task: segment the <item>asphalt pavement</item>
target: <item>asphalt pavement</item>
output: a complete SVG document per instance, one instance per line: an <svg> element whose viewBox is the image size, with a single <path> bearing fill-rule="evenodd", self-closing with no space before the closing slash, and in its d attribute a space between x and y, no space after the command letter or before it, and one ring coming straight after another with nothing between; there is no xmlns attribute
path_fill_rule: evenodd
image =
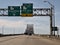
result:
<svg viewBox="0 0 60 45"><path fill-rule="evenodd" d="M14 36L2 37L0 39L0 45L60 45L60 42L58 41L56 41L44 38L37 36L31 35L33 36L24 35L20 35L18 36Z"/></svg>

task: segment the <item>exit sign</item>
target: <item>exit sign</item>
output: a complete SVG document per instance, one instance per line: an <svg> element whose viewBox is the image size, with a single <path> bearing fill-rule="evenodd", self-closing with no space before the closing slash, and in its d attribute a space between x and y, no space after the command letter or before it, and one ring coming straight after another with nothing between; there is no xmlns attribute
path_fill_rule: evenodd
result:
<svg viewBox="0 0 60 45"><path fill-rule="evenodd" d="M8 6L8 16L20 16L20 6Z"/></svg>
<svg viewBox="0 0 60 45"><path fill-rule="evenodd" d="M21 16L26 17L32 17L33 15L33 4L31 3L24 3L21 7Z"/></svg>

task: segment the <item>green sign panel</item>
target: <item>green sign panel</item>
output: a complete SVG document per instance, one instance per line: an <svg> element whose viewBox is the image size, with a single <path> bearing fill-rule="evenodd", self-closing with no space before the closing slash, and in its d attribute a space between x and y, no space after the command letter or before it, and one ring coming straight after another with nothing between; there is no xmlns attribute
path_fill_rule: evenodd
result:
<svg viewBox="0 0 60 45"><path fill-rule="evenodd" d="M8 6L8 16L20 16L20 6Z"/></svg>
<svg viewBox="0 0 60 45"><path fill-rule="evenodd" d="M21 7L21 16L33 16L33 4L31 3L24 3Z"/></svg>

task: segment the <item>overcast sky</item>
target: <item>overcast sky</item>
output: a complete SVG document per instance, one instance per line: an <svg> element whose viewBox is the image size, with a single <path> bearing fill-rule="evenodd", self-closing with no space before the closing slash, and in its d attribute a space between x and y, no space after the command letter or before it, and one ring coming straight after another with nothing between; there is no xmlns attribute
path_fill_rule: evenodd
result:
<svg viewBox="0 0 60 45"><path fill-rule="evenodd" d="M0 17L0 33L2 33L2 29L3 27L3 32L4 34L11 33L24 33L25 29L26 29L26 25L29 24L34 24L34 29L35 33L40 34L50 34L50 25L49 24L50 20L49 19L51 18L47 17ZM0 8L8 8L8 6L20 6L24 3L33 3L33 7L36 8L47 8L51 6L47 3L42 2L45 0L0 0ZM55 19L56 23L56 26L60 28L60 20L59 22L60 16L60 7L59 3L60 5L60 0L47 0L50 2L55 6L55 17L56 21ZM60 30L60 29L59 28L59 30Z"/></svg>

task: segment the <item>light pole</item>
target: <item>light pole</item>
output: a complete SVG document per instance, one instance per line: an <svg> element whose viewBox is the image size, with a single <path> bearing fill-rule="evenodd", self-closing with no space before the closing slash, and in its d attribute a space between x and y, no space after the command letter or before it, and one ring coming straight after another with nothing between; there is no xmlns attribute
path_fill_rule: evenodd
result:
<svg viewBox="0 0 60 45"><path fill-rule="evenodd" d="M55 27L55 15L54 15L55 12L54 12L54 5L52 4L49 1L44 1L44 2L47 2L51 6L51 16L50 16L50 34L52 35L52 27ZM54 31L54 35L55 35L55 31ZM53 30L55 30L53 29Z"/></svg>
<svg viewBox="0 0 60 45"><path fill-rule="evenodd" d="M2 27L2 34L4 34L4 24Z"/></svg>

